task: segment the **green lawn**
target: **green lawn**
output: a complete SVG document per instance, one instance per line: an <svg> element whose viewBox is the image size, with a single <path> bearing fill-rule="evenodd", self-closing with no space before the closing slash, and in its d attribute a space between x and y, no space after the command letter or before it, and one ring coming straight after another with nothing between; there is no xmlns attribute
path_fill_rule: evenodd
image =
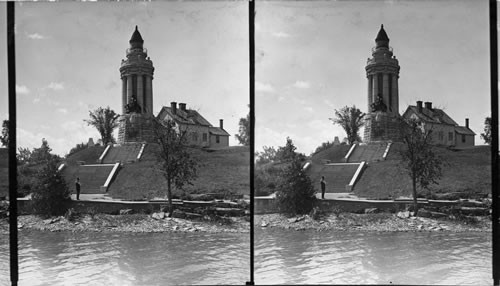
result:
<svg viewBox="0 0 500 286"><path fill-rule="evenodd" d="M486 197L491 191L491 177L490 146L475 146L477 147L466 149L453 151L442 147L435 147L435 151L443 160L443 175L438 185L432 185L429 191L422 191L420 196L425 196L429 198L448 198L452 199L461 198L475 198ZM354 188L354 193L359 196L369 198L380 199L384 199L389 197L396 198L400 196L411 196L411 181L398 152L404 146L400 144L393 144L386 161L370 163L363 173L360 180L356 184Z"/></svg>
<svg viewBox="0 0 500 286"><path fill-rule="evenodd" d="M199 162L198 171L198 178L191 183L194 184L185 186L184 191L180 190L174 190L174 197L182 197L191 194L205 194L209 193L226 194L249 195L250 192L249 187L250 174L249 163L249 147L234 146L223 149L215 150L210 151L196 148L190 149L190 153ZM125 165L120 171L108 190L109 195L117 198L134 199L138 200L154 197L165 197L166 193L166 181L159 170L157 157L155 152L158 147L152 144L147 144L140 162Z"/></svg>

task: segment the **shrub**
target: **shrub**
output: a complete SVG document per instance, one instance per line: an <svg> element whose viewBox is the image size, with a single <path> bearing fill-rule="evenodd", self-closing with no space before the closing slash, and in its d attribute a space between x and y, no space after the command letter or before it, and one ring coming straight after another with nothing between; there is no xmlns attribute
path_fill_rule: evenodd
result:
<svg viewBox="0 0 500 286"><path fill-rule="evenodd" d="M36 184L32 196L32 201L35 213L46 216L52 216L63 215L66 213L68 206L67 202L70 200L70 193L69 189L60 173L57 172L57 164L56 160L48 160L44 166L37 172L36 179Z"/></svg>
<svg viewBox="0 0 500 286"><path fill-rule="evenodd" d="M279 209L281 212L293 215L298 214L308 214L312 209L316 199L315 194L316 192L310 179L302 169L302 165L299 159L295 159L282 175L281 178L281 182L277 189L276 197Z"/></svg>

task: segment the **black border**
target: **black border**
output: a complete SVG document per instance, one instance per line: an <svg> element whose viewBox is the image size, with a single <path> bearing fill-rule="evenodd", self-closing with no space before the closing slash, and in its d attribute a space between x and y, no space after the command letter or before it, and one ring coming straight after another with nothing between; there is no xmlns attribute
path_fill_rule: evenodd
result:
<svg viewBox="0 0 500 286"><path fill-rule="evenodd" d="M10 260L10 276L12 285L17 285L18 281L18 240L17 217L17 173L16 150L16 93L15 89L16 81L15 58L15 17L14 6L15 2L9 1L7 4L7 44L8 80L8 95L9 125L9 142L8 146L9 154L9 218Z"/></svg>
<svg viewBox="0 0 500 286"><path fill-rule="evenodd" d="M500 285L500 257L499 214L499 192L498 188L499 170L498 165L499 161L498 146L499 148L498 129L498 66L497 11L497 5L496 0L490 0L489 3L490 25L490 54L491 68L490 73L491 95L491 162L492 166L491 170L492 178L492 273L494 285Z"/></svg>
<svg viewBox="0 0 500 286"><path fill-rule="evenodd" d="M18 241L17 218L17 197L16 193L17 185L16 138L16 96L15 87L16 81L15 58L15 2L9 0L6 4L7 8L7 42L8 84L9 135L9 142L8 146L9 154L9 230L10 252L10 277L12 285L18 285ZM492 139L491 143L492 185L492 272L494 285L500 285L500 241L499 206L500 200L498 187L499 171L499 156L498 151L499 145L498 134L498 53L497 20L497 5L496 0L489 0L490 44L490 54L491 68L490 72L491 104L491 133ZM249 87L250 107L250 206L250 281L246 281L246 285L254 285L254 171L255 131L255 64L254 60L255 52L254 29L255 7L255 0L249 0L249 75L250 83Z"/></svg>
<svg viewBox="0 0 500 286"><path fill-rule="evenodd" d="M254 158L255 154L255 110L254 112L255 104L255 63L254 59L255 55L255 31L254 27L255 11L255 0L249 0L249 77L249 86L250 108L249 114L250 120L250 186L250 280L245 285L254 285L254 212L254 168L255 162Z"/></svg>

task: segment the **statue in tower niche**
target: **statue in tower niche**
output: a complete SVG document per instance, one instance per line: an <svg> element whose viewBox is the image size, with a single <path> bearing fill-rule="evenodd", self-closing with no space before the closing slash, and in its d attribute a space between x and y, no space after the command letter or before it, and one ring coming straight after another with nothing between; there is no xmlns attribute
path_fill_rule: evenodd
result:
<svg viewBox="0 0 500 286"><path fill-rule="evenodd" d="M126 51L126 59L122 60L120 68L120 72L122 83L122 115L120 118L118 140L118 144L137 142L150 142L154 141L152 120L153 116L153 99L152 84L154 69L153 64L148 55L147 50L143 47L144 41L136 26L129 42L130 46Z"/></svg>
<svg viewBox="0 0 500 286"><path fill-rule="evenodd" d="M128 113L140 113L141 111L141 106L139 105L135 96L133 96L131 102L125 105L125 112Z"/></svg>
<svg viewBox="0 0 500 286"><path fill-rule="evenodd" d="M376 97L378 98L371 104L371 111L373 112L382 111L380 112L385 112L387 111L387 107L383 100L382 96L380 94Z"/></svg>
<svg viewBox="0 0 500 286"><path fill-rule="evenodd" d="M376 45L372 50L372 57L367 59L366 74L368 81L368 103L368 111L365 118L364 142L368 143L382 141L401 141L399 105L399 98L398 83L400 67L397 58L393 55L393 51L389 44L389 39L382 24L375 40Z"/></svg>

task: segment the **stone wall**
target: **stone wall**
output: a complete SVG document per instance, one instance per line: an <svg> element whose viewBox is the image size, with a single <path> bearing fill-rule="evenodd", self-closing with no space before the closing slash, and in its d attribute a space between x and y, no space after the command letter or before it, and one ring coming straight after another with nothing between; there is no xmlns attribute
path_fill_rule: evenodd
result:
<svg viewBox="0 0 500 286"><path fill-rule="evenodd" d="M374 112L366 114L365 119L364 142L367 143L381 141L385 141L402 142L401 121L398 117L392 116L383 112Z"/></svg>
<svg viewBox="0 0 500 286"><path fill-rule="evenodd" d="M395 201L391 200L378 201L372 200L360 200L338 199L331 199L329 200L317 200L317 205L321 211L330 212L337 210L347 212L361 213L368 208L376 208L383 211L394 212L404 210L414 204L412 200ZM264 197L256 197L254 200L254 206L255 214L259 214L278 213L279 211L275 199ZM426 205L430 202L418 200L419 205Z"/></svg>
<svg viewBox="0 0 500 286"><path fill-rule="evenodd" d="M119 120L119 124L118 143L121 144L135 142L149 142L147 143L155 142L154 131L153 118L148 114L129 113L124 115L120 116Z"/></svg>

